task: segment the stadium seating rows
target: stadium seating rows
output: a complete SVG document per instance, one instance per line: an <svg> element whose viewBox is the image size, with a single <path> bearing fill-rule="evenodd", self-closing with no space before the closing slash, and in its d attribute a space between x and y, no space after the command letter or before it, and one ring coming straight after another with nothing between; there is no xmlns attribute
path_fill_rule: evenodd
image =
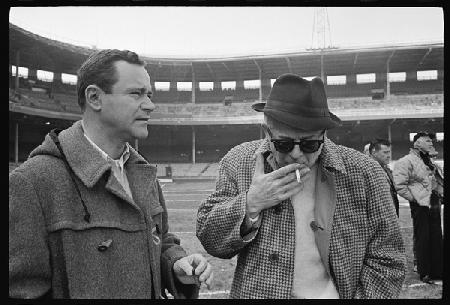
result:
<svg viewBox="0 0 450 305"><path fill-rule="evenodd" d="M407 109L433 108L440 109L443 105L443 94L422 94L418 95L391 95L389 99L383 100L374 100L370 97L334 98L329 98L329 106L331 110L347 110L354 112L359 110L376 111L382 111L388 109L392 110ZM207 103L199 104L185 103L159 104L155 101L157 105L152 118L169 117L225 117L248 116L256 115L250 106L250 102L235 102L228 106L216 103ZM73 94L54 93L49 98L49 94L44 92L23 89L18 92L10 89L10 100L26 106L56 111L75 113L81 113L77 103L77 96Z"/></svg>

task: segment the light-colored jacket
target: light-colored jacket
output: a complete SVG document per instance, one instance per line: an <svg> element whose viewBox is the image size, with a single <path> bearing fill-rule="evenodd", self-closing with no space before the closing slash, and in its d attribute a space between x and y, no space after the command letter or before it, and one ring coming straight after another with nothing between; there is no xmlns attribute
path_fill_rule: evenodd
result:
<svg viewBox="0 0 450 305"><path fill-rule="evenodd" d="M156 177L156 168L147 163L134 149L130 148L130 156L125 166L133 198L129 197L111 171L111 166L89 142L84 136L80 120L71 127L61 132L59 136L62 148L76 176L76 182L86 206L85 210L69 174L53 141L47 135L43 143L32 152L28 160L12 172L9 177L9 296L15 298L36 298L40 297L63 298L143 298L160 297L165 287L177 298L198 296L198 288L194 285L183 285L174 279L172 268L175 261L186 255L177 237L168 233L167 212L162 192ZM90 214L89 222L84 219L86 213Z"/></svg>
<svg viewBox="0 0 450 305"><path fill-rule="evenodd" d="M315 208L315 217L319 227L315 232L315 240L324 265L334 282L340 298L394 298L399 296L406 271L405 249L385 173L378 163L371 158L352 149L337 145L326 138L319 162L319 170L316 181ZM241 236L240 228L245 216L246 206L246 194L251 183L255 165L254 153L269 151L269 143L266 139L241 144L230 150L220 162L216 190L199 206L197 221L197 236L208 253L219 258L231 258L238 254L237 264L230 293L230 298L291 298L294 271L295 231L294 211L290 199L283 201L280 206L263 210L260 215L262 218L260 228L245 236ZM265 173L274 171L265 160Z"/></svg>
<svg viewBox="0 0 450 305"><path fill-rule="evenodd" d="M416 200L419 205L424 206L430 206L430 197L436 182L434 177L434 173L429 167L425 165L419 154L419 150L411 148L409 153L395 162L393 171L393 175L396 189L398 194L407 200L410 201Z"/></svg>

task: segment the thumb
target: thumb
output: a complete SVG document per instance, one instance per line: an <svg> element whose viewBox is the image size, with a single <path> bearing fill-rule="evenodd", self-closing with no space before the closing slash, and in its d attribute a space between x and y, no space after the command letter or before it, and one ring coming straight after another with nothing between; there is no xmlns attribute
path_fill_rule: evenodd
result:
<svg viewBox="0 0 450 305"><path fill-rule="evenodd" d="M256 160L254 172L254 176L259 175L263 175L264 173L264 158L262 153L259 153L255 154L255 156Z"/></svg>

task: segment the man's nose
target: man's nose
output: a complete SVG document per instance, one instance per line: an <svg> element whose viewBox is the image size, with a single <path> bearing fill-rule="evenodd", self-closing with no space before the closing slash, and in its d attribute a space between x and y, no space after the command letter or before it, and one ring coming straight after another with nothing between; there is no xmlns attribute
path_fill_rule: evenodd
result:
<svg viewBox="0 0 450 305"><path fill-rule="evenodd" d="M295 144L293 149L290 153L291 158L294 158L292 159L297 160L305 156L304 155L304 154L300 148L298 144Z"/></svg>
<svg viewBox="0 0 450 305"><path fill-rule="evenodd" d="M155 107L156 107L154 103L153 103L149 97L146 97L146 101L141 104L141 109L147 112L151 112L154 111Z"/></svg>

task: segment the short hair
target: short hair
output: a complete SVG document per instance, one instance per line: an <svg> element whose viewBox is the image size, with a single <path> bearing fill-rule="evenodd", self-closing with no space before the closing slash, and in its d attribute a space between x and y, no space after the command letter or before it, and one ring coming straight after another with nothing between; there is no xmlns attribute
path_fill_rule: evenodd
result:
<svg viewBox="0 0 450 305"><path fill-rule="evenodd" d="M146 63L140 59L136 53L127 50L107 49L103 50L97 51L91 54L81 66L77 72L77 87L78 103L81 109L84 110L86 102L85 95L85 91L88 86L94 84L107 93L110 93L113 85L117 82L116 70L114 64L115 62L123 60L131 64L135 64L145 67Z"/></svg>
<svg viewBox="0 0 450 305"><path fill-rule="evenodd" d="M430 133L422 131L420 131L416 133L413 138L413 145L416 141L416 140L420 138L420 137L424 137L424 136L428 137L432 140L435 139L435 135L434 133Z"/></svg>
<svg viewBox="0 0 450 305"><path fill-rule="evenodd" d="M391 142L385 139L381 139L379 138L372 141L371 142L369 146L369 153L372 154L374 150L377 151L378 151L381 149L381 145L384 145L389 147L391 146Z"/></svg>

